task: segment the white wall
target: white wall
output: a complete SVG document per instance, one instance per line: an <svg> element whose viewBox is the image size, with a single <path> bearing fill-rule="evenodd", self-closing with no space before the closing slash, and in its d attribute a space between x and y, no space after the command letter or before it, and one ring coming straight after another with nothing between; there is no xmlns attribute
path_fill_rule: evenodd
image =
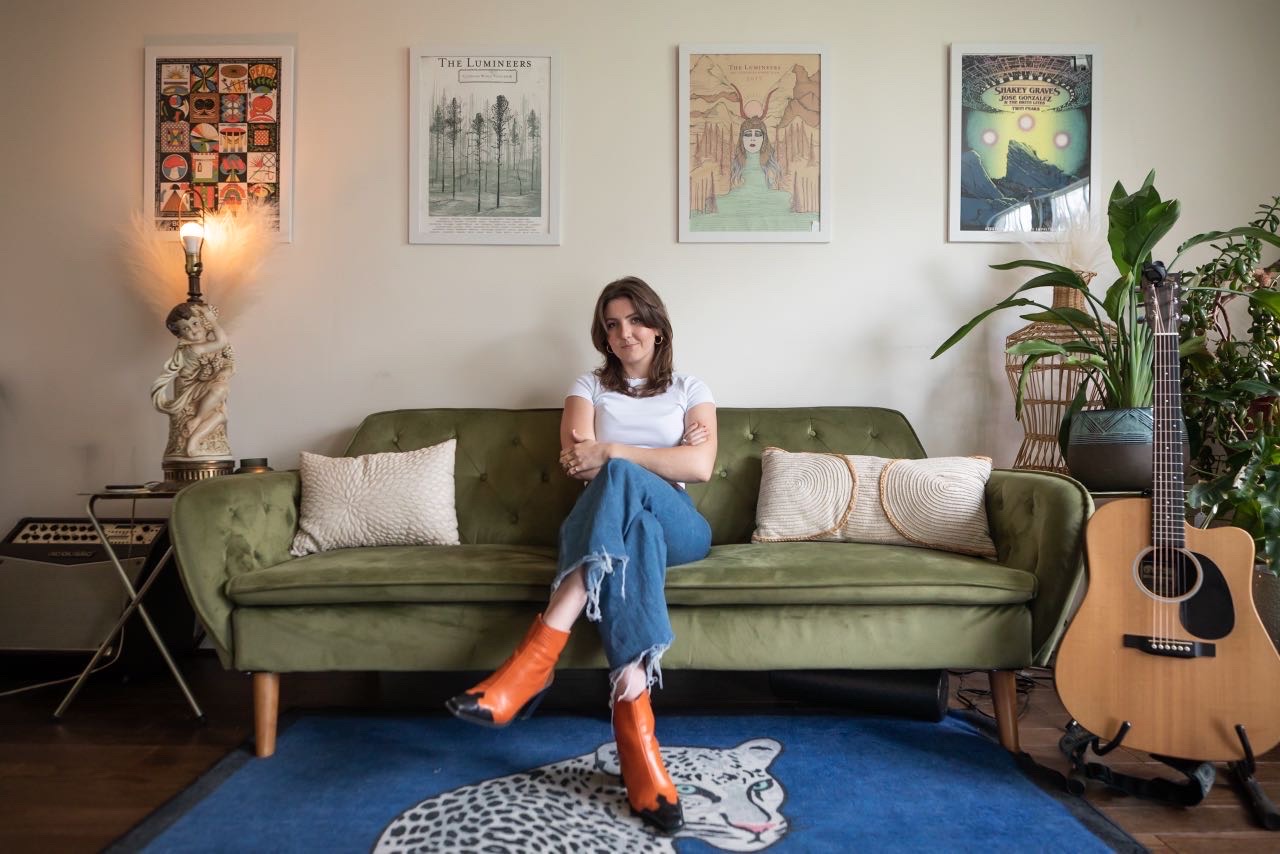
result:
<svg viewBox="0 0 1280 854"><path fill-rule="evenodd" d="M121 226L140 202L143 44L242 34L287 34L297 45L298 98L295 239L269 259L259 297L231 329L240 364L232 392L231 440L237 456L268 456L277 469L295 466L299 449L338 453L363 414L380 409L425 406L557 406L571 377L595 364L586 333L594 295L611 278L632 272L649 280L666 299L676 324L678 366L705 377L722 405L873 404L902 409L932 453L987 453L1008 466L1021 438L1001 366L1000 342L1021 320L992 323L938 362L927 357L956 326L1018 284L1017 274L991 272L986 265L1026 255L1020 246L946 243L947 47L953 41L1092 41L1102 44L1098 158L1105 188L1118 178L1133 186L1156 167L1162 192L1182 199L1186 213L1164 250L1195 232L1244 222L1262 197L1280 191L1273 65L1280 2L1007 2L997 0L780 4L734 1L382 2L227 0L207 9L142 2L6 0L0 55L3 286L0 312L0 528L22 515L79 513L75 492L111 482L157 479L167 420L151 410L147 390L174 346L159 317L134 298L122 259ZM429 42L552 44L564 58L563 243L558 247L411 246L407 242L407 47ZM750 42L824 42L831 52L824 93L833 118L834 238L829 245L681 245L676 242L676 46L681 42Z"/></svg>

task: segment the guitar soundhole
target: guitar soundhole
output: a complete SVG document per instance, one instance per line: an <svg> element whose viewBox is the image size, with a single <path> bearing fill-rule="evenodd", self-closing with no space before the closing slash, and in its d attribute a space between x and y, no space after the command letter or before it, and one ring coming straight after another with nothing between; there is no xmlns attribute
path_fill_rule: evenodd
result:
<svg viewBox="0 0 1280 854"><path fill-rule="evenodd" d="M1199 589L1202 577L1198 563L1187 551L1162 548L1146 550L1140 557L1135 570L1137 578L1148 594L1159 599L1178 600L1189 597Z"/></svg>

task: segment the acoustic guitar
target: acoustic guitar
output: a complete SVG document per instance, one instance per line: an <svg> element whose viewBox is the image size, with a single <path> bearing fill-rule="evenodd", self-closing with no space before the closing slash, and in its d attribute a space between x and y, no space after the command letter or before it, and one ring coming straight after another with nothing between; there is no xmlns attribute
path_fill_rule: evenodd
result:
<svg viewBox="0 0 1280 854"><path fill-rule="evenodd" d="M1252 602L1254 543L1245 531L1232 527L1201 529L1185 524L1177 281L1151 266L1150 277L1144 276L1146 319L1152 331L1155 375L1152 499L1118 499L1100 507L1087 524L1085 536L1089 571L1087 593L1061 644L1055 668L1056 686L1066 710L1086 729L1103 739L1114 739L1128 722L1122 744L1145 752L1206 761L1239 761L1247 755L1235 726L1242 725L1257 756L1280 742L1280 658Z"/></svg>

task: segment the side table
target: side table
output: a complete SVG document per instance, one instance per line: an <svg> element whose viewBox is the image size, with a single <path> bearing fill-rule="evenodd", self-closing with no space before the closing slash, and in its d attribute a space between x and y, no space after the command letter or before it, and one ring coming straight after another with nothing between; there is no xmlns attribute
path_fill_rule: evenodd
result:
<svg viewBox="0 0 1280 854"><path fill-rule="evenodd" d="M143 488L124 490L112 490L81 494L87 497L86 513L106 552L128 596L128 604L112 628L104 638L87 665L53 714L54 721L60 720L99 661L129 618L137 611L162 657L198 720L204 722L206 717L194 697L142 603L143 598L156 580L172 561L173 548L170 544L143 585L135 590L95 512L95 505L102 500L173 499L179 489L165 483L155 488Z"/></svg>

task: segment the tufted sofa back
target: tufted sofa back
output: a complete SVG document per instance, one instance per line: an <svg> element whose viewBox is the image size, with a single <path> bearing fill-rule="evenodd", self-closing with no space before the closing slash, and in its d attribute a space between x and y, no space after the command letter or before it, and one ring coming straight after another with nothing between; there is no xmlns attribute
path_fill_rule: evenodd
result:
<svg viewBox="0 0 1280 854"><path fill-rule="evenodd" d="M555 546L559 527L583 488L580 482L564 476L558 467L560 409L428 409L379 412L365 418L345 451L347 457L379 452L416 450L456 437L455 488L460 536L463 543L512 544ZM816 407L812 408L718 409L719 449L712 480L704 484L689 484L689 492L711 525L715 544L749 541L754 525L756 500L761 474L761 450L772 445L794 451L818 451L909 458L924 457L924 451L911 427L900 413L886 409L863 407Z"/></svg>

